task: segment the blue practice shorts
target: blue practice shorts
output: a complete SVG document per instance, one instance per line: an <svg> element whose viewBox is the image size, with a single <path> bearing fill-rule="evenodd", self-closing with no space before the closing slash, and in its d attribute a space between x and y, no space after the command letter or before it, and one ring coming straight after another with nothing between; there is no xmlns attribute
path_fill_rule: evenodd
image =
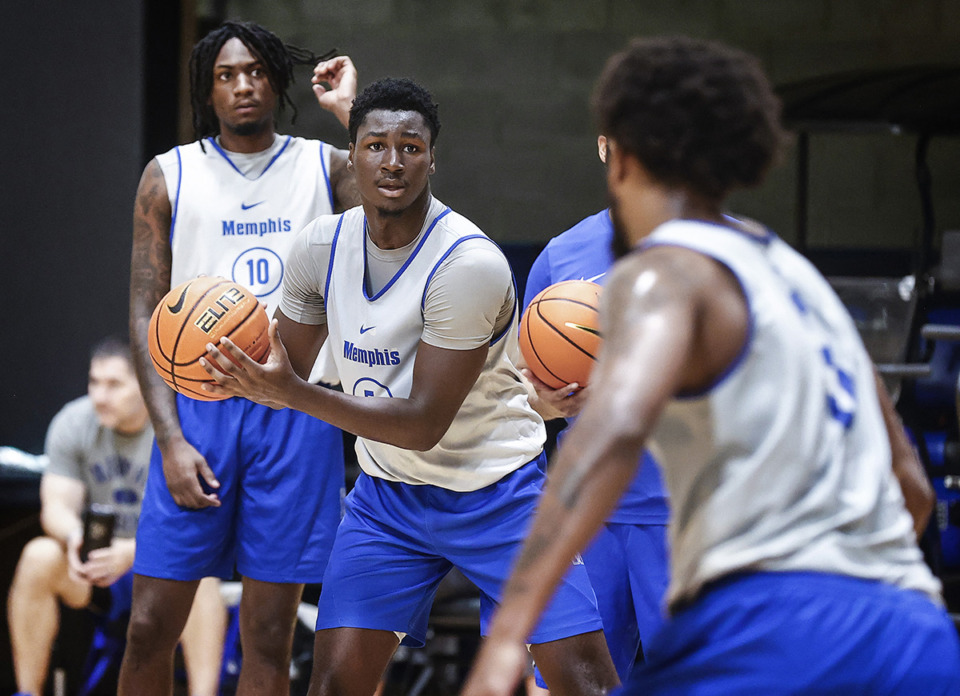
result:
<svg viewBox="0 0 960 696"><path fill-rule="evenodd" d="M634 524L606 523L600 530L582 555L589 578L596 594L605 638L618 675L625 682L633 668L641 643L645 655L655 652L653 638L664 623L663 601L669 578L668 544L665 524ZM539 686L547 688L542 676L536 669L536 681Z"/></svg>
<svg viewBox="0 0 960 696"><path fill-rule="evenodd" d="M733 576L711 585L691 606L675 614L656 638L656 650L645 664L637 669L620 694L753 695L808 694L934 696L960 694L960 640L946 613L923 595L878 582L819 573L759 573Z"/></svg>
<svg viewBox="0 0 960 696"><path fill-rule="evenodd" d="M317 630L348 627L382 630L405 634L404 645L422 646L426 637L428 618L438 584L454 566L479 588L481 601L481 633L485 634L500 591L531 522L545 479L536 459L490 486L471 492L456 492L434 486L393 483L361 473L347 500L345 517L340 525L318 605ZM595 598L583 565L573 565L529 640L532 644L546 642L602 629Z"/></svg>
<svg viewBox="0 0 960 696"><path fill-rule="evenodd" d="M177 396L181 425L186 439L203 454L221 485L216 491L222 505L197 510L178 507L167 489L159 451L155 444L137 532L136 574L178 580L195 580L206 576L231 577L235 569L242 575L259 581L283 583L312 583L321 582L341 513L344 490L343 440L341 430L295 410L276 410L239 398L216 402L203 402Z"/></svg>

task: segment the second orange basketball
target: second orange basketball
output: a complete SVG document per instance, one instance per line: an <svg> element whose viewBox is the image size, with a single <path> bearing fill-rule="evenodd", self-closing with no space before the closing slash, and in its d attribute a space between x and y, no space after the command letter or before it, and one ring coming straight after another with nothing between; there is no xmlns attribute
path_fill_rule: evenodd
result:
<svg viewBox="0 0 960 696"><path fill-rule="evenodd" d="M602 287L593 282L580 280L568 280L549 286L533 298L522 316L519 329L519 340L521 352L528 367L538 379L555 389L574 382L586 387L602 341L599 330L599 306Z"/></svg>
<svg viewBox="0 0 960 696"><path fill-rule="evenodd" d="M151 318L149 327L148 346L154 367L167 384L180 393L198 400L211 401L226 398L202 391L202 384L215 382L198 362L200 358L206 356L208 343L218 344L220 338L226 336L258 363L264 363L269 354L268 317L254 294L247 288L221 277L202 276L174 287L158 304Z"/></svg>

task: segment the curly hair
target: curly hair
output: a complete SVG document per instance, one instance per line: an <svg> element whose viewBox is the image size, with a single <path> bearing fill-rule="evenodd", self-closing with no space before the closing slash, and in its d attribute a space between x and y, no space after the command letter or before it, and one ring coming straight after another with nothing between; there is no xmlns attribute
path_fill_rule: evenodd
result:
<svg viewBox="0 0 960 696"><path fill-rule="evenodd" d="M411 80L404 78L384 78L373 83L362 90L356 97L350 110L349 121L350 142L356 144L359 127L368 113L375 110L400 111L416 111L422 115L430 131L431 137L430 146L435 145L440 129L440 123L438 113L438 105L434 103L431 94L425 89Z"/></svg>
<svg viewBox="0 0 960 696"><path fill-rule="evenodd" d="M601 132L613 139L620 148L636 156L651 175L666 185L682 186L707 197L720 199L734 189L756 186L779 156L787 135L780 125L780 103L756 59L746 53L720 44L683 37L634 39L626 49L610 58L594 91L593 106Z"/></svg>
<svg viewBox="0 0 960 696"><path fill-rule="evenodd" d="M194 131L197 139L201 141L208 136L220 134L220 123L209 101L213 85L213 70L216 59L223 45L232 38L238 38L263 65L270 84L277 97L278 107L281 113L288 104L292 110L292 122L296 119L297 109L287 93L287 89L294 80L293 70L296 65L313 65L336 55L336 48L320 56L299 47L284 44L275 34L255 23L227 21L209 33L194 46L189 60L190 92Z"/></svg>

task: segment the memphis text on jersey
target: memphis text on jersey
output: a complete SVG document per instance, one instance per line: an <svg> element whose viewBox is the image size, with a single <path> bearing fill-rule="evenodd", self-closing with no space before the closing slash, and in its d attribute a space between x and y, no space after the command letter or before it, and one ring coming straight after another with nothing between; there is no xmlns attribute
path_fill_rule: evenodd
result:
<svg viewBox="0 0 960 696"><path fill-rule="evenodd" d="M293 227L292 220L281 218L273 218L266 220L247 222L231 220L222 220L222 236L262 236L275 233L285 233L293 231Z"/></svg>
<svg viewBox="0 0 960 696"><path fill-rule="evenodd" d="M344 340L344 358L353 362L362 363L366 364L371 367L379 365L398 365L400 362L400 352L395 350L365 349L357 348L354 343Z"/></svg>

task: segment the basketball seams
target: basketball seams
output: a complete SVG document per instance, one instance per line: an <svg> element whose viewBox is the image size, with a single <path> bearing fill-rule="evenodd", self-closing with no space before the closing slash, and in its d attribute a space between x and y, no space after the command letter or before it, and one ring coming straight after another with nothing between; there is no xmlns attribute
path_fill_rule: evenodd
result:
<svg viewBox="0 0 960 696"><path fill-rule="evenodd" d="M148 331L152 344L150 353L154 367L163 380L174 390L192 398L207 401L223 399L200 390L200 385L216 383L199 363L200 358L207 356L206 344L217 343L222 336L229 336L236 345L250 354L252 348L255 361L262 362L269 353L269 341L267 337L269 322L255 295L248 289L226 279L214 276L197 278L173 289L163 298L154 311ZM220 303L221 295L236 287L237 293ZM194 354L178 360L178 353L188 349ZM170 304L175 310L178 304L181 310L173 314ZM200 333L204 329L210 330L208 335ZM204 316L210 311L214 316Z"/></svg>

